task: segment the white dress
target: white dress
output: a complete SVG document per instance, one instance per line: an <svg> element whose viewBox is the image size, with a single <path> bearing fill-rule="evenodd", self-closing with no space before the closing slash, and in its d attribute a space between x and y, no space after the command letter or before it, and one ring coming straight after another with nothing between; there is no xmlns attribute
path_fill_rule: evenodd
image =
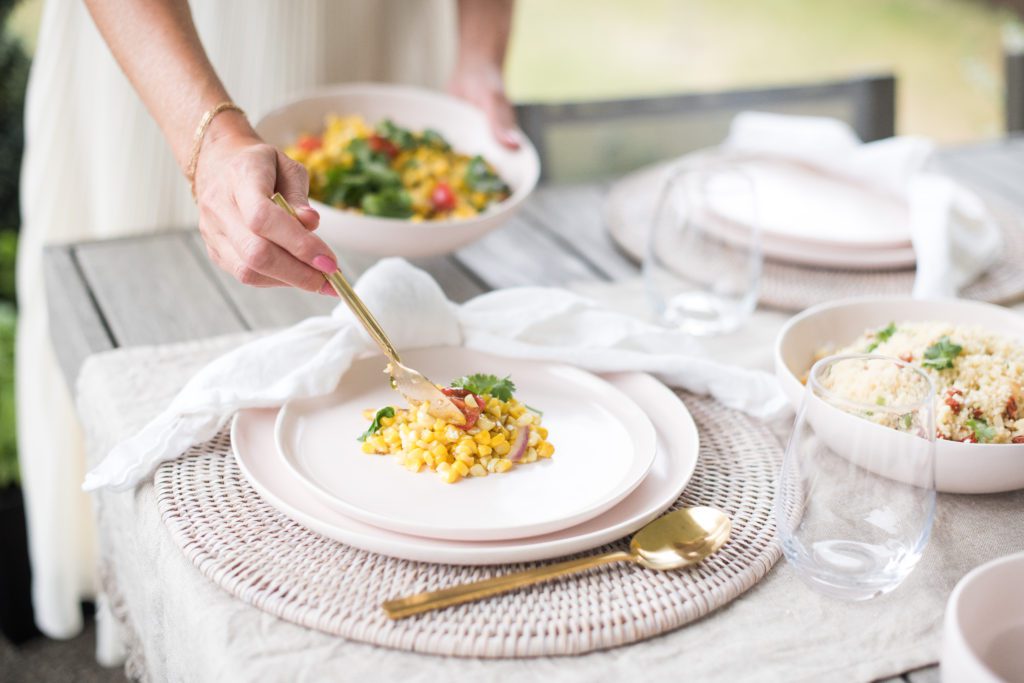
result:
<svg viewBox="0 0 1024 683"><path fill-rule="evenodd" d="M81 629L80 599L96 594L96 557L90 500L79 490L84 473L83 443L68 390L50 344L41 255L46 244L112 237L173 227L194 228L198 216L185 181L159 131L106 47L81 0L46 0L29 83L26 110L26 143L21 182L22 222L17 278L20 316L17 343L17 388L20 459L27 510L33 577L33 599L38 627L50 637L69 638ZM212 62L235 102L254 120L295 93L330 83L349 81L393 81L440 88L450 73L457 31L452 0L205 0L193 4L194 21Z"/></svg>

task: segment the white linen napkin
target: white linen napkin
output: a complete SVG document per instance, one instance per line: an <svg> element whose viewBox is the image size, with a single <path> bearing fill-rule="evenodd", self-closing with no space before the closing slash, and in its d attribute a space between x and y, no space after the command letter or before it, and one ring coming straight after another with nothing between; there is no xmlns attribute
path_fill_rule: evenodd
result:
<svg viewBox="0 0 1024 683"><path fill-rule="evenodd" d="M736 152L800 162L892 197L906 204L909 212L910 233L918 266L912 295L918 298L955 297L960 289L974 280L998 257L1002 242L998 226L976 194L932 169L935 147L930 141L918 137L900 136L864 144L846 123L830 118L795 116L756 112L745 112L736 116L722 148Z"/></svg>
<svg viewBox="0 0 1024 683"><path fill-rule="evenodd" d="M450 302L430 275L399 259L384 259L365 273L355 287L399 349L460 345L498 355L564 362L595 372L648 371L670 385L713 396L726 405L766 419L787 411L787 404L772 375L719 363L699 356L692 339L679 332L659 327L601 307L592 300L564 290L534 287L507 289L484 294L460 306ZM136 435L118 445L86 477L83 489L129 489L148 477L160 463L180 456L192 445L212 438L239 409L279 406L292 399L328 394L334 390L355 358L376 348L342 302L328 316L314 317L279 332L262 337L216 359L194 376L165 410Z"/></svg>

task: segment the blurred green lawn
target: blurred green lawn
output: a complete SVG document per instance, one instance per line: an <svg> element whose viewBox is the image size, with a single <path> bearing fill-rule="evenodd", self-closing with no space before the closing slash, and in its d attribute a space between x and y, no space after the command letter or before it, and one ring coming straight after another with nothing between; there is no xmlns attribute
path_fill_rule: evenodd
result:
<svg viewBox="0 0 1024 683"><path fill-rule="evenodd" d="M981 0L634 0L518 0L515 31L508 62L508 87L514 98L549 100L616 97L808 82L874 71L892 71L899 77L898 131L934 137L943 142L961 142L994 136L1002 133L1002 59L1000 31L1011 17ZM32 46L42 0L25 0L11 19L12 28Z"/></svg>

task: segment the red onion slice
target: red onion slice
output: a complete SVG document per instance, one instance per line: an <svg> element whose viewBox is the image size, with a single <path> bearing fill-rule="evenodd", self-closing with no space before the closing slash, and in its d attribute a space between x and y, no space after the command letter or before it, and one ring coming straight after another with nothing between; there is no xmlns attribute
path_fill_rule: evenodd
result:
<svg viewBox="0 0 1024 683"><path fill-rule="evenodd" d="M513 462L519 462L526 452L530 433L530 427L516 426L515 434L509 454L509 459Z"/></svg>

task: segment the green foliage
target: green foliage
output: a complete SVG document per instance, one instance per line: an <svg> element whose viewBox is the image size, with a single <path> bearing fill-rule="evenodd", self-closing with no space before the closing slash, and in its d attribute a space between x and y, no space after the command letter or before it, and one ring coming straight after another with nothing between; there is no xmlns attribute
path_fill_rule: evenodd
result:
<svg viewBox="0 0 1024 683"><path fill-rule="evenodd" d="M0 229L16 229L19 224L18 187L23 145L23 121L25 92L30 61L19 41L4 31L0 33ZM17 0L0 0L0 27L4 23Z"/></svg>
<svg viewBox="0 0 1024 683"><path fill-rule="evenodd" d="M0 301L15 302L15 263L18 235L15 231L0 231Z"/></svg>
<svg viewBox="0 0 1024 683"><path fill-rule="evenodd" d="M19 481L16 435L13 371L15 325L16 317L13 305L6 302L0 302L0 489Z"/></svg>

